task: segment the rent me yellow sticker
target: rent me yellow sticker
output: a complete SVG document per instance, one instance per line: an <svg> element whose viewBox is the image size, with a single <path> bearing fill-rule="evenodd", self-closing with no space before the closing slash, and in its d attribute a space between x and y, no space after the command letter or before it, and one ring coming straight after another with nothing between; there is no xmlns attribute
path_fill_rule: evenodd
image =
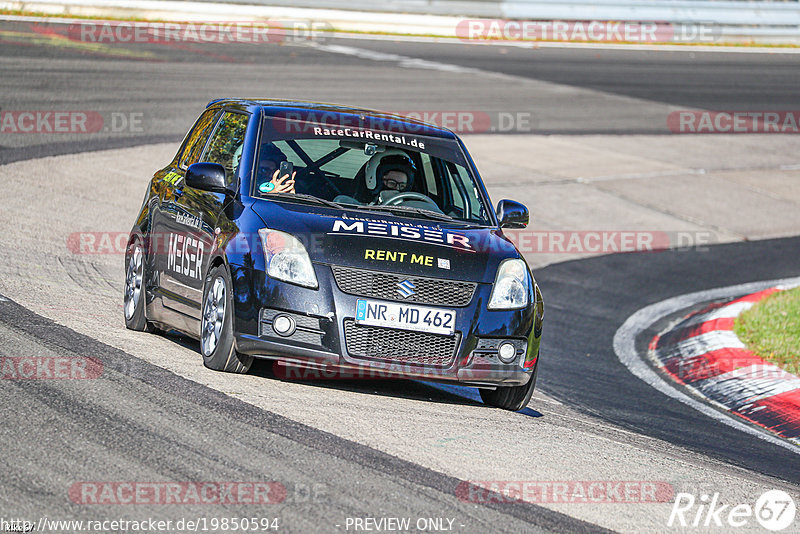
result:
<svg viewBox="0 0 800 534"><path fill-rule="evenodd" d="M373 260L400 263L409 263L427 266L433 266L434 256L418 254L412 254L405 252L392 251L376 249L365 249L364 258Z"/></svg>

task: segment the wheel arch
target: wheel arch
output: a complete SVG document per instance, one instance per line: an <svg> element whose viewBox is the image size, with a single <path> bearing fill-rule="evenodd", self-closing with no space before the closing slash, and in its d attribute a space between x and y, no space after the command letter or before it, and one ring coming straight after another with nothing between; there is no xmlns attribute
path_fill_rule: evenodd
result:
<svg viewBox="0 0 800 534"><path fill-rule="evenodd" d="M225 254L221 253L217 253L212 256L207 269L206 276L207 277L211 270L219 266L223 266L227 270L230 276L230 270L229 263Z"/></svg>

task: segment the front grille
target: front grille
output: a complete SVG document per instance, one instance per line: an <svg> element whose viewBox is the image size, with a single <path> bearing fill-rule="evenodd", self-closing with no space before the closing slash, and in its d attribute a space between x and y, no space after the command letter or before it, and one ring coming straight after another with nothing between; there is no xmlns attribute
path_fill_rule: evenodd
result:
<svg viewBox="0 0 800 534"><path fill-rule="evenodd" d="M387 300L446 306L467 306L472 299L477 284L473 282L467 282L412 276L333 266L332 270L337 284L341 291L353 295L377 298ZM405 281L412 282L414 294L404 297L398 291L398 284Z"/></svg>
<svg viewBox="0 0 800 534"><path fill-rule="evenodd" d="M345 340L347 351L352 357L374 359L425 366L447 367L453 363L460 338L460 333L449 336L419 332L405 331L379 327L360 325L351 319L346 319L344 323L345 331Z"/></svg>

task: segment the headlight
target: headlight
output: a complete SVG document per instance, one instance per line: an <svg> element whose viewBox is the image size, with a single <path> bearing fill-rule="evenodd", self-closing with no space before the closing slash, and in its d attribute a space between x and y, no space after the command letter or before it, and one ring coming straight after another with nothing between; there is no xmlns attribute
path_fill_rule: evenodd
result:
<svg viewBox="0 0 800 534"><path fill-rule="evenodd" d="M524 261L520 259L508 259L503 261L498 269L496 277L488 306L488 309L515 309L522 308L528 305L528 297L530 286L530 276L526 265Z"/></svg>
<svg viewBox="0 0 800 534"><path fill-rule="evenodd" d="M318 284L312 264L305 248L297 238L290 234L275 230L263 228L258 232L261 239L264 252L267 274L272 278L316 289Z"/></svg>

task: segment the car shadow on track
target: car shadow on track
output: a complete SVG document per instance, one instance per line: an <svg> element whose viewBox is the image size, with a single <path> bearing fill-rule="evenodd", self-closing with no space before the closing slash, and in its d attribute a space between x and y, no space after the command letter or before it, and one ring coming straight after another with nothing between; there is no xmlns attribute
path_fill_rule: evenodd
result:
<svg viewBox="0 0 800 534"><path fill-rule="evenodd" d="M402 398L450 404L475 405L481 405L480 399L458 394L435 387L433 384L401 378L329 378L319 377L307 378L301 369L300 373L284 372L271 360L255 360L249 372L251 375L316 387L349 391L362 394Z"/></svg>
<svg viewBox="0 0 800 534"><path fill-rule="evenodd" d="M250 370L249 374L266 378L289 381L311 386L349 391L363 394L393 397L439 403L479 406L485 406L476 388L451 384L446 384L401 378L393 379L351 379L333 378L329 379L319 378L312 379L286 378L276 375L275 368L275 363L269 360L256 360ZM518 413L534 417L542 417L540 413L528 407Z"/></svg>
<svg viewBox="0 0 800 534"><path fill-rule="evenodd" d="M362 394L401 398L447 404L485 406L477 389L473 387L400 378L371 379L319 378L309 379L278 376L275 372L275 361L256 358L248 374L268 379L287 381L317 387L347 391ZM185 348L197 352L199 361L199 342L176 332L161 333L161 336ZM531 408L527 407L517 413L533 417L543 417L541 413Z"/></svg>

